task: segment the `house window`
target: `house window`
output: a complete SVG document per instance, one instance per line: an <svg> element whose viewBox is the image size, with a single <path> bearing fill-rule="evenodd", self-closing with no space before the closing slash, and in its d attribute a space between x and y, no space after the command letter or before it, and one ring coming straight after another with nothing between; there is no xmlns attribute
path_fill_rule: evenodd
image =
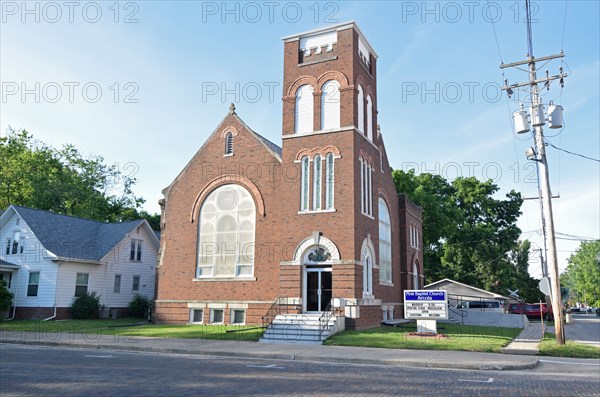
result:
<svg viewBox="0 0 600 397"><path fill-rule="evenodd" d="M340 128L340 98L339 83L333 79L323 84L322 88L321 103L321 130Z"/></svg>
<svg viewBox="0 0 600 397"><path fill-rule="evenodd" d="M224 154L227 155L233 155L233 132L232 134L231 132L227 134L225 140L225 150Z"/></svg>
<svg viewBox="0 0 600 397"><path fill-rule="evenodd" d="M245 310L239 309L232 309L231 312L231 321L229 321L233 324L244 324L245 322Z"/></svg>
<svg viewBox="0 0 600 397"><path fill-rule="evenodd" d="M139 292L140 288L140 277L139 275L135 275L133 276L132 291L135 292Z"/></svg>
<svg viewBox="0 0 600 397"><path fill-rule="evenodd" d="M372 175L371 177L372 168L371 164L361 157L359 161L361 169L361 212L368 216L372 216Z"/></svg>
<svg viewBox="0 0 600 397"><path fill-rule="evenodd" d="M364 96L363 89L361 85L358 85L357 105L358 119L358 130L360 133L364 133Z"/></svg>
<svg viewBox="0 0 600 397"><path fill-rule="evenodd" d="M223 323L224 315L224 310L222 309L211 309L210 312L210 323L214 323L221 324Z"/></svg>
<svg viewBox="0 0 600 397"><path fill-rule="evenodd" d="M390 283L392 282L392 268L391 231L391 220L388 208L384 200L380 197L378 201L379 219L379 249L380 281Z"/></svg>
<svg viewBox="0 0 600 397"><path fill-rule="evenodd" d="M313 170L314 174L313 179L313 210L321 210L321 172L322 174L321 167L321 156L317 154L313 160Z"/></svg>
<svg viewBox="0 0 600 397"><path fill-rule="evenodd" d="M89 274L85 273L77 273L76 276L75 297L79 297L83 296L87 294L88 288Z"/></svg>
<svg viewBox="0 0 600 397"><path fill-rule="evenodd" d="M193 323L199 324L203 323L204 310L202 309L191 309L190 318L190 322Z"/></svg>
<svg viewBox="0 0 600 397"><path fill-rule="evenodd" d="M114 279L114 283L113 292L116 293L120 293L121 285L121 275L119 274L115 274Z"/></svg>
<svg viewBox="0 0 600 397"><path fill-rule="evenodd" d="M36 297L38 294L39 281L40 277L40 272L30 272L29 274L29 278L27 292L27 296L34 297Z"/></svg>
<svg viewBox="0 0 600 397"><path fill-rule="evenodd" d="M131 240L130 259L132 261L141 261L142 253L142 240L134 239Z"/></svg>
<svg viewBox="0 0 600 397"><path fill-rule="evenodd" d="M300 210L305 211L309 209L309 200L308 196L309 192L309 160L306 156L301 159L301 195L300 202L301 200Z"/></svg>
<svg viewBox="0 0 600 397"><path fill-rule="evenodd" d="M207 196L202 205L199 218L199 229L197 270L196 274L198 278L225 277L252 277L254 268L254 247L256 214L254 200L248 191L240 185L228 184L217 188Z"/></svg>
<svg viewBox="0 0 600 397"><path fill-rule="evenodd" d="M326 154L326 167L325 174L326 182L325 180L326 188L326 199L325 208L329 210L334 208L334 157L332 153Z"/></svg>
<svg viewBox="0 0 600 397"><path fill-rule="evenodd" d="M10 254L14 254L12 255L19 253L19 246L21 242L21 254L23 251L23 246L24 241L20 236L20 232L16 231L18 232L14 232L13 238L12 241L12 245L10 239L8 239L7 244L6 254L8 255Z"/></svg>
<svg viewBox="0 0 600 397"><path fill-rule="evenodd" d="M297 89L296 95L295 118L295 133L309 133L313 131L314 103L313 88L309 85L303 85Z"/></svg>

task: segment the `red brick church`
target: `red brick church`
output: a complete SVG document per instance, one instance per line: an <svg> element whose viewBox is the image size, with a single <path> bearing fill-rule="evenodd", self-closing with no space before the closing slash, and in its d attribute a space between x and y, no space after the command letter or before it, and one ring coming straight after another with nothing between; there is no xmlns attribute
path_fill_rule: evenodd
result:
<svg viewBox="0 0 600 397"><path fill-rule="evenodd" d="M421 210L404 196L396 193L382 135L377 122L377 55L356 24L349 22L284 38L283 118L281 147L267 140L244 123L232 104L227 115L172 183L163 190L161 248L157 270L156 320L160 322L184 323L259 324L275 302L294 302L294 311L307 314L329 312L335 305L344 319L346 328L364 328L378 325L383 320L402 318L403 312L403 290L422 287Z"/></svg>

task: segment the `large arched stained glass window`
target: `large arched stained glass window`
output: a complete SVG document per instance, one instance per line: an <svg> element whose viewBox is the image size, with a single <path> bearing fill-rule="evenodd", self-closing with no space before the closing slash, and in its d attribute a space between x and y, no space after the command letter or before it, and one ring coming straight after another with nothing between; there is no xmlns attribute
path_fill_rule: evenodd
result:
<svg viewBox="0 0 600 397"><path fill-rule="evenodd" d="M254 270L255 226L256 214L255 205L252 197L248 191L240 185L228 184L217 188L208 195L204 201L200 210L199 220L198 257L196 274L197 278L224 277L252 277Z"/></svg>

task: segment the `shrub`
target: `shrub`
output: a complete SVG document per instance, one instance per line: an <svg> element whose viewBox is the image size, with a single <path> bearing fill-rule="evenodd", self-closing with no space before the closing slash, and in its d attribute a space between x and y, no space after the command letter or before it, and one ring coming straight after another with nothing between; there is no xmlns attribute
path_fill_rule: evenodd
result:
<svg viewBox="0 0 600 397"><path fill-rule="evenodd" d="M128 308L129 314L131 317L146 318L150 311L153 305L152 300L140 294L136 294L129 303Z"/></svg>
<svg viewBox="0 0 600 397"><path fill-rule="evenodd" d="M94 291L86 292L86 294L76 298L71 307L71 314L74 319L91 319L97 317L97 313L100 307L100 294Z"/></svg>
<svg viewBox="0 0 600 397"><path fill-rule="evenodd" d="M2 280L1 282L0 280L0 312L10 309L14 295L8 290L6 282ZM2 321L2 316L0 316L0 321Z"/></svg>

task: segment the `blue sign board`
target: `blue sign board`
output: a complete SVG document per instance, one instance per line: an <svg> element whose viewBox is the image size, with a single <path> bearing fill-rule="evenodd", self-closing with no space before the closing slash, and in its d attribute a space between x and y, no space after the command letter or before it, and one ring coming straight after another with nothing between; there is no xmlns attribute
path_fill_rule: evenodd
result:
<svg viewBox="0 0 600 397"><path fill-rule="evenodd" d="M444 290L429 291L417 290L405 290L405 301L446 301L446 291Z"/></svg>

